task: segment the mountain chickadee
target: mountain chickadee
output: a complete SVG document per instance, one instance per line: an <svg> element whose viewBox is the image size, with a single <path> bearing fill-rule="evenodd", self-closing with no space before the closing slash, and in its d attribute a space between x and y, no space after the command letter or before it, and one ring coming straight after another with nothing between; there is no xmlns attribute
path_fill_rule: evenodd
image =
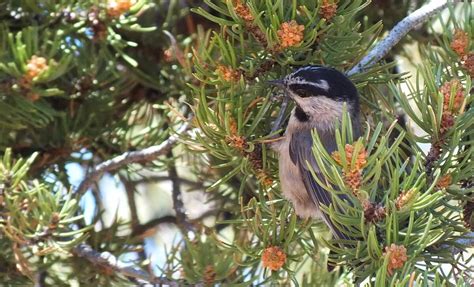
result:
<svg viewBox="0 0 474 287"><path fill-rule="evenodd" d="M318 166L312 151L313 142L311 133L314 129L318 134L323 145L329 154L337 150L335 131L337 123L341 121L345 110L349 113L352 123L352 132L355 140L360 136L359 109L359 97L355 85L342 73L332 68L319 66L305 66L297 70L280 80L269 81L270 83L278 86L285 90L287 96L295 102L295 107L291 113L283 139L274 144L273 148L279 153L279 174L283 195L293 204L296 214L303 218L322 218L337 239L350 239L320 208L321 204L328 207L332 202L331 194L317 183L308 167L308 163L318 178L324 182L324 177ZM337 195L343 198L348 199L347 195Z"/></svg>

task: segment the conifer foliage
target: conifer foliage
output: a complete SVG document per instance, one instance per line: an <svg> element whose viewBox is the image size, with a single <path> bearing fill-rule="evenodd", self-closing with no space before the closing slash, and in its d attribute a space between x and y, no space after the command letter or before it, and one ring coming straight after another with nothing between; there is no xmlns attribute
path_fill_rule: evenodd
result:
<svg viewBox="0 0 474 287"><path fill-rule="evenodd" d="M195 284L200 286L261 284L265 285L348 286L363 284L370 286L468 286L473 283L472 252L474 237L473 145L474 129L472 81L474 62L474 5L468 1L445 4L442 12L407 36L380 61L352 71L397 22L423 5L424 1L306 0L245 0L163 1L141 0L78 1L24 1L0 2L0 266L0 281L10 284L63 285L129 285L149 283L177 286ZM330 154L325 150L317 133L313 133L313 154L327 182L318 184L333 192L333 204L322 210L353 240L334 240L321 220L298 218L289 202L282 195L278 177L278 157L270 146L282 136L291 107L279 90L269 87L268 80L280 79L298 67L309 65L326 65L347 73L356 85L361 98L362 137L353 137L350 118L344 116L336 131L338 149ZM136 199L143 182L171 182L172 214L142 222ZM112 175L125 189L130 217L124 221L118 211L107 210L105 188L98 183L104 175ZM160 226L165 224L176 226L179 234L162 251L164 260L154 260L154 250L144 243L162 236ZM402 57L414 61L415 71L403 74L396 62ZM205 194L206 202L190 205L185 199L192 193ZM80 166L86 175L78 182L72 180L71 165ZM190 210L202 210L206 204L212 208L191 219ZM106 212L116 213L110 225L103 221ZM341 200L337 193L347 194L351 202ZM406 47L417 50L418 58L407 52Z"/></svg>

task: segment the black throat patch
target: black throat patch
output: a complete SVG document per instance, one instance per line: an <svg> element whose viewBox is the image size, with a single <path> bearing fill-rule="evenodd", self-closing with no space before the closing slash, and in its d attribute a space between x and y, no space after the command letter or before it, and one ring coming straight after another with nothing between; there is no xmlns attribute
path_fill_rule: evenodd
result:
<svg viewBox="0 0 474 287"><path fill-rule="evenodd" d="M298 105L295 109L295 117L301 122L305 122L309 121L309 117Z"/></svg>

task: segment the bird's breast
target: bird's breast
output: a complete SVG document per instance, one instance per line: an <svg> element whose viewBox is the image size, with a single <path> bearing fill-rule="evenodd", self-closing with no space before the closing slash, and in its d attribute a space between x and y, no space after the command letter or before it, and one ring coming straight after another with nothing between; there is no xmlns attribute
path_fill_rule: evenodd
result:
<svg viewBox="0 0 474 287"><path fill-rule="evenodd" d="M284 197L290 201L293 205L297 215L303 218L311 217L315 218L319 217L318 209L310 197L304 185L301 174L298 167L293 162L290 157L289 148L290 138L287 134L284 139L280 142L276 148L279 154L279 174L281 187Z"/></svg>

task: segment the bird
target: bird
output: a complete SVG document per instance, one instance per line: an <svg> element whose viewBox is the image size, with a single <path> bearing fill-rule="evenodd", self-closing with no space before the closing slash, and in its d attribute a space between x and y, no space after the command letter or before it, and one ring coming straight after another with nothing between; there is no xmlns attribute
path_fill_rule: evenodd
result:
<svg viewBox="0 0 474 287"><path fill-rule="evenodd" d="M331 67L312 65L307 65L299 68L287 75L283 79L268 81L273 85L277 86L285 91L286 96L292 100L295 105L291 113L282 139L273 144L272 148L278 153L279 165L279 175L282 192L284 197L291 202L297 215L302 218L321 218L329 228L335 239L354 240L341 229L345 227L338 227L330 217L320 209L322 205L329 207L332 202L331 190L327 190L318 184L311 172L311 168L318 178L324 182L324 177L318 165L312 150L313 142L312 135L313 131L317 133L323 146L329 154L337 150L337 146L335 133L338 123L342 120L344 111L349 114L352 124L353 139L359 138L361 129L359 117L360 110L359 101L359 95L357 89L350 79L343 73ZM338 193L339 197L351 204L347 194Z"/></svg>

